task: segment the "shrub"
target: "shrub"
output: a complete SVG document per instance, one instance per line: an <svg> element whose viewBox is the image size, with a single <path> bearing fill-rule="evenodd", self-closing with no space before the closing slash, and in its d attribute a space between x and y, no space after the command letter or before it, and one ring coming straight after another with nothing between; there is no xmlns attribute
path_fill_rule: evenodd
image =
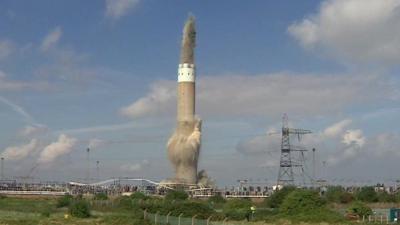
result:
<svg viewBox="0 0 400 225"><path fill-rule="evenodd" d="M68 207L70 204L73 198L73 196L69 195L65 195L60 198L58 198L56 205L57 208Z"/></svg>
<svg viewBox="0 0 400 225"><path fill-rule="evenodd" d="M372 214L372 209L365 204L359 201L356 201L351 204L351 205L347 210L348 214L349 213L355 214L361 217L364 216L368 216Z"/></svg>
<svg viewBox="0 0 400 225"><path fill-rule="evenodd" d="M317 192L308 190L297 190L292 192L285 198L280 207L280 212L283 214L288 215L292 215L304 213L313 213L312 210L317 210L323 207L324 207L325 203L319 196Z"/></svg>
<svg viewBox="0 0 400 225"><path fill-rule="evenodd" d="M182 213L186 216L192 216L197 215L197 217L201 219L205 219L214 214L215 212L206 202L180 201L170 204L166 203L163 208L167 211L172 212L172 216L173 215L177 216Z"/></svg>
<svg viewBox="0 0 400 225"><path fill-rule="evenodd" d="M90 217L90 207L87 201L83 200L74 200L70 205L69 210L71 215L78 218L86 218Z"/></svg>
<svg viewBox="0 0 400 225"><path fill-rule="evenodd" d="M351 202L355 199L354 198L353 194L346 192L344 192L340 197L340 203L346 204Z"/></svg>
<svg viewBox="0 0 400 225"><path fill-rule="evenodd" d="M226 199L220 195L216 195L214 196L213 196L209 198L208 197L208 201L209 205L215 209L216 208L222 208L225 203L226 203Z"/></svg>
<svg viewBox="0 0 400 225"><path fill-rule="evenodd" d="M130 197L126 196L122 196L115 200L117 203L117 207L123 209L132 209L133 207L133 201Z"/></svg>
<svg viewBox="0 0 400 225"><path fill-rule="evenodd" d="M280 210L276 209L258 208L257 209L253 215L252 214L252 219L255 221L267 221L271 220L271 223L274 224L275 224L276 221L270 219L276 219L278 216L279 211Z"/></svg>
<svg viewBox="0 0 400 225"><path fill-rule="evenodd" d="M223 212L227 218L234 220L242 220L249 216L251 212L250 208L252 205L251 201L246 199L235 199L227 201L223 208Z"/></svg>
<svg viewBox="0 0 400 225"><path fill-rule="evenodd" d="M345 192L341 186L331 186L330 188L329 186L325 194L325 197L328 202L336 202L336 203L340 202L342 196Z"/></svg>
<svg viewBox="0 0 400 225"><path fill-rule="evenodd" d="M216 195L214 196L213 196L209 198L208 197L208 202L212 204L221 204L226 203L225 197L224 199L221 195Z"/></svg>
<svg viewBox="0 0 400 225"><path fill-rule="evenodd" d="M134 192L130 197L134 200L145 200L150 198L143 193L141 192Z"/></svg>
<svg viewBox="0 0 400 225"><path fill-rule="evenodd" d="M396 195L387 193L388 192L382 191L384 192L380 192L376 195L378 196L378 201L381 202L396 202Z"/></svg>
<svg viewBox="0 0 400 225"><path fill-rule="evenodd" d="M400 191L399 191L395 194L395 198L396 202L400 202Z"/></svg>
<svg viewBox="0 0 400 225"><path fill-rule="evenodd" d="M343 216L336 212L329 210L326 206L326 202L320 198L318 193L314 191L308 190L296 190L292 192L285 198L280 207L280 216L288 218L295 221L310 222L327 222L332 223L343 222L344 220Z"/></svg>
<svg viewBox="0 0 400 225"><path fill-rule="evenodd" d="M357 200L365 202L376 202L378 201L378 197L376 191L375 193L374 187L362 187L360 191L357 192L356 196Z"/></svg>
<svg viewBox="0 0 400 225"><path fill-rule="evenodd" d="M96 195L95 193L94 200L107 200L108 199L108 195L105 193L97 193Z"/></svg>
<svg viewBox="0 0 400 225"><path fill-rule="evenodd" d="M279 208L281 204L287 195L291 193L292 191L296 190L296 188L292 186L287 186L275 192L268 198L265 201L266 206L272 208Z"/></svg>
<svg viewBox="0 0 400 225"><path fill-rule="evenodd" d="M154 198L152 198L147 200L139 202L139 204L135 204L135 206L137 206L144 210L145 209L152 213L160 212L161 213L168 213L168 206L172 205L170 204L172 203L168 201L164 201L163 199Z"/></svg>
<svg viewBox="0 0 400 225"><path fill-rule="evenodd" d="M342 203L345 204L352 202L354 199L354 198L353 194L347 192L340 186L331 186L330 188L329 186L325 194L325 197L328 202Z"/></svg>
<svg viewBox="0 0 400 225"><path fill-rule="evenodd" d="M178 200L187 200L188 198L188 194L186 192L182 191L170 191L166 194L165 198L167 201Z"/></svg>

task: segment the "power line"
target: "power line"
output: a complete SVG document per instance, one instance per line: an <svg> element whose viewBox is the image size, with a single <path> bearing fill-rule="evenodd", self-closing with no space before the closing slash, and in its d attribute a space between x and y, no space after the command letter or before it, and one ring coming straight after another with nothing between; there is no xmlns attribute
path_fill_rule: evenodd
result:
<svg viewBox="0 0 400 225"><path fill-rule="evenodd" d="M299 168L301 178L305 184L305 179L306 173L304 169L305 165L305 161L304 152L307 151L306 149L296 146L291 145L290 138L291 134L296 136L300 142L302 135L311 133L311 131L302 129L289 128L288 122L288 118L287 114L284 114L282 120L282 133L281 148L281 152L277 184L279 186L291 186L295 185L295 174L292 168ZM299 160L294 162L292 152L298 152L300 156Z"/></svg>

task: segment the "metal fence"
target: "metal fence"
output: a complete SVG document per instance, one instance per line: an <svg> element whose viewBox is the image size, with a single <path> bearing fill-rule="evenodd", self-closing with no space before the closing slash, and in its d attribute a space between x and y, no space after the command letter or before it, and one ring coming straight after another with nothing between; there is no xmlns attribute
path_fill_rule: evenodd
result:
<svg viewBox="0 0 400 225"><path fill-rule="evenodd" d="M205 219L199 219L195 216L191 217L186 217L182 214L178 216L165 215L149 213L145 211L143 216L155 225L231 225L248 224L243 221L229 221L226 219L222 221L212 221L212 217ZM377 215L365 216L357 219L358 222L365 224L369 223L374 224L394 224L389 219L389 215L384 215L380 214L382 215Z"/></svg>
<svg viewBox="0 0 400 225"><path fill-rule="evenodd" d="M144 217L156 225L233 225L233 223L231 223L226 219L223 221L212 221L212 216L207 219L199 219L195 217L197 216L190 217L186 217L182 214L177 217L176 216L166 215L161 215L157 213L156 214L148 213L145 210L144 215Z"/></svg>
<svg viewBox="0 0 400 225"><path fill-rule="evenodd" d="M366 223L383 224L387 224L392 223L389 218L389 215L377 214L379 215L362 216L364 217L360 218L361 222Z"/></svg>

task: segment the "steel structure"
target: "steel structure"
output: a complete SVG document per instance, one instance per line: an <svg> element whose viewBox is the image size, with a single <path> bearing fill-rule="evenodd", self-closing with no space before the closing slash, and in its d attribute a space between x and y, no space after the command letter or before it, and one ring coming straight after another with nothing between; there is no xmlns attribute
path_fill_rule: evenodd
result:
<svg viewBox="0 0 400 225"><path fill-rule="evenodd" d="M291 186L295 185L295 178L293 170L293 167L298 167L303 176L303 183L304 181L304 176L305 172L304 167L305 160L304 153L307 149L300 147L291 145L290 141L290 137L294 135L297 136L298 140L300 141L302 135L311 133L310 130L299 129L293 128L289 128L288 122L288 118L287 114L284 114L282 122L282 132L281 149L280 164L277 182L277 187L287 186ZM293 160L292 152L300 152L300 159L297 161Z"/></svg>
<svg viewBox="0 0 400 225"><path fill-rule="evenodd" d="M85 177L86 182L90 183L91 182L90 171L90 148L88 148L86 149L87 155L87 164L86 179Z"/></svg>
<svg viewBox="0 0 400 225"><path fill-rule="evenodd" d="M5 179L4 174L4 157L1 157L0 161L1 159L1 180L4 180Z"/></svg>

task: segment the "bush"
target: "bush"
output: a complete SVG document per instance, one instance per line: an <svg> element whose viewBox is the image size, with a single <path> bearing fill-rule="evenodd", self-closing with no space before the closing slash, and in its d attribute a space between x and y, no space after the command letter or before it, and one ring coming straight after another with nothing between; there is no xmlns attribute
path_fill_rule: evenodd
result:
<svg viewBox="0 0 400 225"><path fill-rule="evenodd" d="M348 213L355 214L361 217L366 216L368 216L372 214L372 209L365 204L359 201L356 201L351 204L351 205L347 210Z"/></svg>
<svg viewBox="0 0 400 225"><path fill-rule="evenodd" d="M213 196L209 198L208 197L208 202L212 204L221 204L226 203L226 199L220 195L217 195Z"/></svg>
<svg viewBox="0 0 400 225"><path fill-rule="evenodd" d="M292 186L288 186L284 187L280 190L277 191L272 194L269 198L265 199L265 203L267 207L274 208L279 208L281 204L287 195L291 193L292 191L296 190L296 188Z"/></svg>
<svg viewBox="0 0 400 225"><path fill-rule="evenodd" d="M340 197L340 203L346 204L351 202L355 199L354 198L353 194L346 192L344 192Z"/></svg>
<svg viewBox="0 0 400 225"><path fill-rule="evenodd" d="M165 203L164 208L167 211L172 212L171 214L175 216L177 216L182 213L187 217L188 216L192 216L197 215L197 218L202 219L206 219L210 216L214 214L216 212L205 202L195 202L189 201L181 202L183 201L179 201L172 204Z"/></svg>
<svg viewBox="0 0 400 225"><path fill-rule="evenodd" d="M330 188L329 186L325 194L325 197L328 202L336 202L336 203L340 202L341 198L341 197L345 192L341 186L331 186Z"/></svg>
<svg viewBox="0 0 400 225"><path fill-rule="evenodd" d="M123 209L132 209L133 207L133 201L130 197L126 196L122 196L120 197L115 200L117 203L117 207Z"/></svg>
<svg viewBox="0 0 400 225"><path fill-rule="evenodd" d="M182 191L170 191L166 194L165 198L167 201L178 200L187 200L188 198L188 194L186 192Z"/></svg>
<svg viewBox="0 0 400 225"><path fill-rule="evenodd" d="M71 215L78 218L86 218L90 217L90 207L87 201L83 200L74 200L70 205L69 210Z"/></svg>
<svg viewBox="0 0 400 225"><path fill-rule="evenodd" d="M376 191L375 193L374 187L362 187L360 191L357 192L356 196L357 200L365 202L376 202L378 201L378 197Z"/></svg>
<svg viewBox="0 0 400 225"><path fill-rule="evenodd" d="M68 207L70 204L73 198L73 196L69 195L65 195L60 198L58 198L56 205L57 208Z"/></svg>
<svg viewBox="0 0 400 225"><path fill-rule="evenodd" d="M395 198L396 202L400 202L400 191L399 191L395 194Z"/></svg>
<svg viewBox="0 0 400 225"><path fill-rule="evenodd" d="M384 192L380 192L376 195L378 196L378 201L381 202L396 202L396 195L387 193L388 192L382 191Z"/></svg>
<svg viewBox="0 0 400 225"><path fill-rule="evenodd" d="M215 209L216 208L222 208L225 203L226 203L226 199L220 195L216 195L214 196L213 196L209 198L208 197L208 201L209 205Z"/></svg>
<svg viewBox="0 0 400 225"><path fill-rule="evenodd" d="M342 203L345 204L352 202L354 200L354 196L350 193L346 192L341 186L331 186L330 188L329 186L325 194L325 197L328 202Z"/></svg>
<svg viewBox="0 0 400 225"><path fill-rule="evenodd" d="M141 192L134 192L130 197L134 200L145 200L149 198L149 197L144 194Z"/></svg>
<svg viewBox="0 0 400 225"><path fill-rule="evenodd" d="M251 212L250 208L252 205L251 201L246 199L235 199L227 201L223 208L223 212L227 218L234 220L242 220L249 216Z"/></svg>
<svg viewBox="0 0 400 225"><path fill-rule="evenodd" d="M343 216L336 212L329 210L326 206L326 202L320 198L318 193L314 191L308 190L295 190L288 195L283 201L279 210L281 216L288 218L294 221L311 222L325 222L334 223L343 222L344 220Z"/></svg>
<svg viewBox="0 0 400 225"><path fill-rule="evenodd" d="M96 195L95 193L94 200L107 200L108 199L108 195L105 193L97 193Z"/></svg>
<svg viewBox="0 0 400 225"><path fill-rule="evenodd" d="M156 198L152 198L147 200L139 202L137 202L139 203L134 205L137 206L144 210L146 209L147 210L152 213L160 212L161 213L168 213L168 207L172 205L172 203L168 201L164 201L163 199Z"/></svg>
<svg viewBox="0 0 400 225"><path fill-rule="evenodd" d="M325 203L319 196L317 192L308 190L297 190L292 192L285 198L280 207L280 212L283 214L288 215L292 215L304 213L313 213L314 210L317 210L323 207L324 207Z"/></svg>
<svg viewBox="0 0 400 225"><path fill-rule="evenodd" d="M276 224L276 220L275 222L274 219L278 218L279 210L277 209L258 208L257 208L255 212L252 216L252 220L255 221L263 221L267 222L271 221L272 224Z"/></svg>

